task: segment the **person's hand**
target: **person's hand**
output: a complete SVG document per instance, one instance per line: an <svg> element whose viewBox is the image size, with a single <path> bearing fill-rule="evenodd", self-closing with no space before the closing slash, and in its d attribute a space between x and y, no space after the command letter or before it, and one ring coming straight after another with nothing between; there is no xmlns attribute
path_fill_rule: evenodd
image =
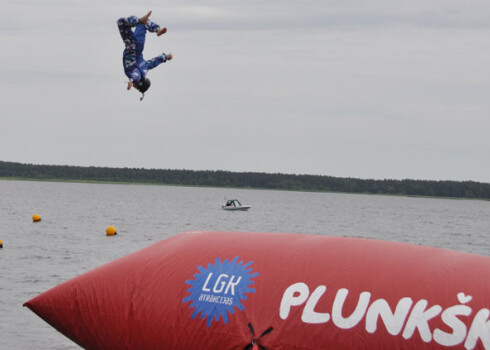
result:
<svg viewBox="0 0 490 350"><path fill-rule="evenodd" d="M129 83L128 81L127 90L130 90L133 85L133 83L130 79Z"/></svg>
<svg viewBox="0 0 490 350"><path fill-rule="evenodd" d="M146 25L148 22L148 20L152 12L151 9L145 16L141 17L139 21L141 22L139 23Z"/></svg>
<svg viewBox="0 0 490 350"><path fill-rule="evenodd" d="M172 53L169 53L167 56L167 60L172 60L173 56Z"/></svg>
<svg viewBox="0 0 490 350"><path fill-rule="evenodd" d="M157 36L160 36L166 33L167 32L167 28L165 27L161 28L157 31Z"/></svg>

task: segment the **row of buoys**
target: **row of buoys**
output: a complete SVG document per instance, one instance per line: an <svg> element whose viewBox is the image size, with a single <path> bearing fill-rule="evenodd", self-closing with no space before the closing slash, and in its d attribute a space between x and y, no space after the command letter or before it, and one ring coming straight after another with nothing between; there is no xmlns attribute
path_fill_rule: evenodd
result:
<svg viewBox="0 0 490 350"><path fill-rule="evenodd" d="M113 236L117 235L117 231L115 227L111 225L112 226L108 226L106 230L106 236ZM32 218L33 222L37 222L41 221L41 217L37 214L34 214ZM0 248L3 248L3 242L0 238Z"/></svg>
<svg viewBox="0 0 490 350"><path fill-rule="evenodd" d="M113 226L108 226L106 230L106 235L108 236L112 236L117 235L117 231L115 227ZM41 219L40 215L36 214L34 214L32 218L33 222L37 222L41 221ZM1 248L1 243L0 246Z"/></svg>

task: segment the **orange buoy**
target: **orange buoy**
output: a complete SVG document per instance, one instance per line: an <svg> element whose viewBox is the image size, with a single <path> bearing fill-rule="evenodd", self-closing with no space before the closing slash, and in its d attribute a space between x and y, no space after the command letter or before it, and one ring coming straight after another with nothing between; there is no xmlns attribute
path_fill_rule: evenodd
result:
<svg viewBox="0 0 490 350"><path fill-rule="evenodd" d="M0 248L3 248L3 242L0 238Z"/></svg>
<svg viewBox="0 0 490 350"><path fill-rule="evenodd" d="M41 221L41 217L37 214L34 214L32 218L33 222L37 222Z"/></svg>
<svg viewBox="0 0 490 350"><path fill-rule="evenodd" d="M112 236L117 235L117 232L115 227L113 226L108 226L106 230L106 235L108 236Z"/></svg>

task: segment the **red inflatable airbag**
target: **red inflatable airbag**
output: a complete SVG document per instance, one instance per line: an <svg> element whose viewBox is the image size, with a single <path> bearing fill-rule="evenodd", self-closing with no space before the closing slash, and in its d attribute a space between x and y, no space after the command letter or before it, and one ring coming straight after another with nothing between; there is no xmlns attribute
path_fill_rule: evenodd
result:
<svg viewBox="0 0 490 350"><path fill-rule="evenodd" d="M440 349L457 347L463 349L490 349L490 257L414 245L365 239L293 234L217 232L189 232L175 236L76 277L28 301L25 305L55 328L81 346L88 349L310 349Z"/></svg>

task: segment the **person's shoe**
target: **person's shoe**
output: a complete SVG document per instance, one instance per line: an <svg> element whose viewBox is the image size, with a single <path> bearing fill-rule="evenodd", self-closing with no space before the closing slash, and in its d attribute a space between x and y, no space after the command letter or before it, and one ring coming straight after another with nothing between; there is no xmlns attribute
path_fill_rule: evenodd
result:
<svg viewBox="0 0 490 350"><path fill-rule="evenodd" d="M160 28L157 32L157 36L160 36L167 32L167 28L165 27Z"/></svg>

